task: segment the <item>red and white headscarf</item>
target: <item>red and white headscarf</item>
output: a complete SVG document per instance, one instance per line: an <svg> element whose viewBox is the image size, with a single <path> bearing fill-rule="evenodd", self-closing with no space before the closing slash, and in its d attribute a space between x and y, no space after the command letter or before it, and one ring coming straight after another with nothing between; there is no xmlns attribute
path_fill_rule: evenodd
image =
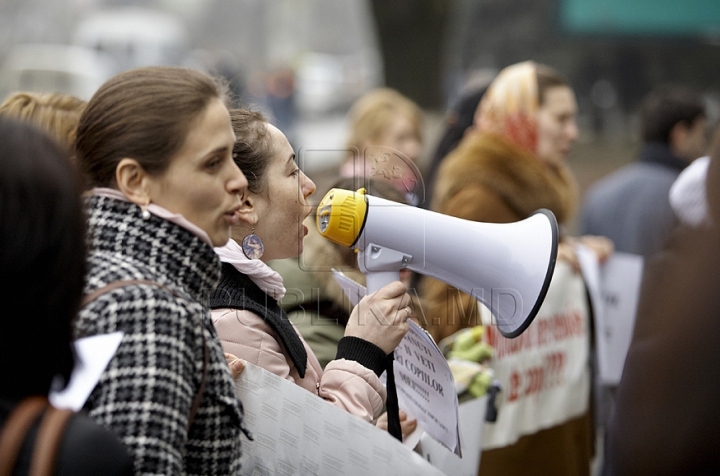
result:
<svg viewBox="0 0 720 476"><path fill-rule="evenodd" d="M536 64L530 60L507 67L501 71L491 84L482 99L475 116L475 123L478 131L498 135L536 155L537 152L538 130L536 117L539 105L536 69Z"/></svg>

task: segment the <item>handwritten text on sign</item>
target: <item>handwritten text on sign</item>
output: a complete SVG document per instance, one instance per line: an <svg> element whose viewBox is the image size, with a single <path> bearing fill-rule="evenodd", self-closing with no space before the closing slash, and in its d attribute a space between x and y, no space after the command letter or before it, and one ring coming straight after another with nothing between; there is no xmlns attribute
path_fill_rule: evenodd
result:
<svg viewBox="0 0 720 476"><path fill-rule="evenodd" d="M494 347L495 353L489 365L502 386L497 422L486 425L483 431L483 449L503 447L514 443L521 436L560 424L583 414L588 408L590 385L588 321L589 317L585 286L581 275L574 273L566 263L557 264L548 293L534 321L523 334L514 339L505 339L494 326L488 325L485 340Z"/></svg>
<svg viewBox="0 0 720 476"><path fill-rule="evenodd" d="M424 398L429 404L430 400L429 390L433 390L440 396L444 396L445 390L442 383L437 381L434 377L437 371L432 360L433 355L427 348L418 344L414 350L405 343L403 349L404 353L399 352L396 356L396 362L413 375L422 381L425 385L418 394L424 395ZM399 377L412 386L413 382L404 371ZM408 341L413 341L412 336L408 336ZM414 357L414 360L406 357L410 355ZM420 347L420 351L416 350Z"/></svg>
<svg viewBox="0 0 720 476"><path fill-rule="evenodd" d="M452 451L459 452L457 409L458 403L452 373L445 359L429 336L411 320L410 328L396 349L394 370L399 406L417 419L420 427L434 438Z"/></svg>

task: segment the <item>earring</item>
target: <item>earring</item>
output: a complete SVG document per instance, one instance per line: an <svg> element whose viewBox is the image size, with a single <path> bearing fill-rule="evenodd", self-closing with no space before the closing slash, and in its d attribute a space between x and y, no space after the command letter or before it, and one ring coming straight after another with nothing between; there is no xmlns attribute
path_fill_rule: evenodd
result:
<svg viewBox="0 0 720 476"><path fill-rule="evenodd" d="M260 259L264 252L264 245L260 237L254 234L254 225L251 232L251 233L245 236L242 241L242 250L246 257L250 259Z"/></svg>
<svg viewBox="0 0 720 476"><path fill-rule="evenodd" d="M147 209L148 206L150 202L149 200L143 205L141 205L141 209L142 211L141 216L143 220L148 220L150 217L150 213Z"/></svg>

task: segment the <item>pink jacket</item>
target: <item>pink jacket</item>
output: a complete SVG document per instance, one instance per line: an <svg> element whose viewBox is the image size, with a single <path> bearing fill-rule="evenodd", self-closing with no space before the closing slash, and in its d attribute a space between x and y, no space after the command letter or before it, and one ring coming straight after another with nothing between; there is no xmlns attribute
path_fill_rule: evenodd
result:
<svg viewBox="0 0 720 476"><path fill-rule="evenodd" d="M212 310L211 315L225 352L232 354L252 364L259 366L312 392L336 406L369 422L374 422L382 411L386 395L385 388L376 374L371 370L354 361L342 359L331 361L323 371L316 357L301 335L300 337L308 354L308 363L304 378L300 378L298 372L273 331L260 316L250 311L224 308Z"/></svg>

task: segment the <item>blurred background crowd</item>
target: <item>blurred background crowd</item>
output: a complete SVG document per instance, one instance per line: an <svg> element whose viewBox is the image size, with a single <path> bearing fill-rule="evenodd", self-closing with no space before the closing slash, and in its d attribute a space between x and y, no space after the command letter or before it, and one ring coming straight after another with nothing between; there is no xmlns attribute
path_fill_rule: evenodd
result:
<svg viewBox="0 0 720 476"><path fill-rule="evenodd" d="M316 205L331 183L351 189L361 175L381 175L398 188L376 189L397 201L428 208L431 182L441 160L453 150L473 122L494 117L495 105L506 115L516 114L516 104L503 96L517 78L498 82L483 114L475 112L481 96L504 68L530 60L551 67L567 80L553 85L562 94L548 101L569 119L561 134L528 128L530 134L567 141L553 146L574 176L581 196L574 204L574 185L568 179L568 211L598 195L601 204L577 217L568 212L562 235L602 235L613 239L615 250L649 256L659 250L667 235L656 232L660 244L651 250L631 248L609 228L593 229L590 214L628 212L622 227L615 215L601 214L602 223L629 229L654 220L650 208L671 215L668 189L683 168L706 153L709 138L715 133L715 161L720 145L720 0L403 0L53 0L0 0L0 100L17 91L66 93L86 102L109 77L138 66L161 65L190 67L227 80L235 106L261 110L287 138L304 173L313 180L310 202ZM355 264L353 253L329 253L324 241L311 233L307 254L315 261L335 259L334 266ZM663 85L683 87L694 95L661 93L653 103L652 91ZM397 151L408 160L383 164L380 147ZM493 217L480 214L464 218L499 223L518 220L524 216ZM593 473L598 474L603 452L602 439L596 440ZM657 194L630 198L642 181ZM600 428L606 424L601 397L594 404ZM355 151L367 151L375 173L357 158ZM656 165L673 169L660 178L651 175ZM607 177L604 192L589 193ZM640 157L641 167L620 170ZM545 107L545 92L538 91L539 107ZM340 328L326 340L339 339L345 330ZM331 296L326 310L339 311ZM531 196L527 188L519 187L517 196ZM538 143L531 151L546 160ZM286 273L299 269L296 256ZM327 361L333 358L337 342L333 341ZM457 179L468 178L465 163ZM449 215L463 216L459 210L442 210ZM541 90L538 72L531 74ZM527 172L529 180L543 174ZM642 244L650 242L639 230ZM498 211L492 201L487 210Z"/></svg>
<svg viewBox="0 0 720 476"><path fill-rule="evenodd" d="M1 0L0 5L0 97L17 90L58 91L88 99L99 85L113 74L132 67L153 64L193 66L226 77L240 102L263 108L299 151L300 166L310 173L343 160L336 151L345 145L348 109L364 92L383 85L396 89L418 104L424 111L425 145L417 162L422 172L427 166L449 108L469 87L486 84L505 66L528 59L553 66L567 78L577 94L579 138L569 160L583 192L593 181L635 158L640 143L637 124L640 99L655 86L671 82L701 93L707 105L709 128L720 113L720 4L715 0L660 1L588 0L399 0L391 2L358 0L159 0L149 1L127 0Z"/></svg>

